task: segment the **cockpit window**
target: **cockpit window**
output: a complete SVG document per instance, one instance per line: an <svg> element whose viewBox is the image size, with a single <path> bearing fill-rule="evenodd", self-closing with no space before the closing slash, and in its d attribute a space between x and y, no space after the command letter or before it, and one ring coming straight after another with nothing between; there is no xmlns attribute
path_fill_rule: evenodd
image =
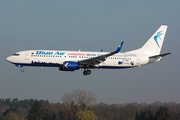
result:
<svg viewBox="0 0 180 120"><path fill-rule="evenodd" d="M21 54L12 54L15 56L19 56Z"/></svg>

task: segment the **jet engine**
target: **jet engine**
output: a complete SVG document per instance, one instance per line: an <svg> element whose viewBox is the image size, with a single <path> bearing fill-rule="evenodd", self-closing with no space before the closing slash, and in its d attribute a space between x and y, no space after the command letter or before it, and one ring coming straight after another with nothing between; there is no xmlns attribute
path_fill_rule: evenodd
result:
<svg viewBox="0 0 180 120"><path fill-rule="evenodd" d="M78 70L80 67L79 62L69 61L65 61L63 64L63 69L66 70Z"/></svg>

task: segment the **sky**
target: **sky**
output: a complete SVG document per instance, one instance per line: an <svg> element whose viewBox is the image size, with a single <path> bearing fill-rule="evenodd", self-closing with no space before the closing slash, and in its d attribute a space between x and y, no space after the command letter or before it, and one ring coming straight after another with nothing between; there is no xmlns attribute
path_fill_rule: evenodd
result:
<svg viewBox="0 0 180 120"><path fill-rule="evenodd" d="M22 0L1 0L0 3L0 74L0 99L12 98L18 98L19 100L30 99L43 99L52 102L56 101L61 102L61 98L65 93L69 93L74 90L81 89L94 92L97 98L97 103L102 102L110 104L135 102L142 103L142 102L151 103L156 101L169 102L178 102L179 104L180 98L179 94L180 88L180 73L179 75L180 67L179 61L180 57L179 53L180 17L180 0L175 0L171 1L167 0L154 0L148 1L138 0L134 1L130 0L123 1L123 0L68 0L32 0L28 1ZM5 58L15 53L24 50L34 50L38 49L49 50L66 50L99 51L102 49L107 52L114 51L123 40L124 42L121 52L125 52L139 48L145 43L160 26L161 25L168 25L168 27L161 53L173 52L172 54L165 57L159 62L144 66L128 69L120 69L116 70L108 69L92 70L91 76L83 76L83 69L72 72L59 71L57 67L40 68L42 67L24 67L25 72L21 73L19 68L7 62Z"/></svg>

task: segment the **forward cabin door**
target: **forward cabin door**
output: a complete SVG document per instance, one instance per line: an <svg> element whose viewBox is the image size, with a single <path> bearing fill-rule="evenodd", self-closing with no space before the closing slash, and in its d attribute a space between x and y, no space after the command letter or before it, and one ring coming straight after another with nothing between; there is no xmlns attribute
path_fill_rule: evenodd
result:
<svg viewBox="0 0 180 120"><path fill-rule="evenodd" d="M31 53L27 52L25 54L25 60L29 60L30 58L30 54Z"/></svg>

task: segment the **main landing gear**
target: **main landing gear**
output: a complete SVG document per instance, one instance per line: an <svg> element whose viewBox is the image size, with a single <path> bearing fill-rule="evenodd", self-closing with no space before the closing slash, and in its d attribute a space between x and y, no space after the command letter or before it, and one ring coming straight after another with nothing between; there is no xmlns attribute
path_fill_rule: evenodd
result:
<svg viewBox="0 0 180 120"><path fill-rule="evenodd" d="M86 75L84 76L89 75L91 74L91 70L86 69L88 70L84 69L83 75Z"/></svg>

